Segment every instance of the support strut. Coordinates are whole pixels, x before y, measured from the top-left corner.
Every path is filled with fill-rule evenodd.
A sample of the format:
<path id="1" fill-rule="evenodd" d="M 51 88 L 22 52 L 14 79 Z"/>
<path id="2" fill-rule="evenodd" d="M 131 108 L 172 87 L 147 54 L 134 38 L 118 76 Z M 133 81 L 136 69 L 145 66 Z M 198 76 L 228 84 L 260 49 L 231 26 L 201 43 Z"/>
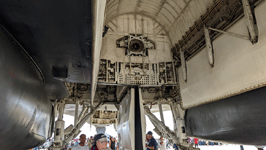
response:
<path id="1" fill-rule="evenodd" d="M 88 106 L 84 104 L 83 103 L 83 107 L 82 110 L 79 115 L 78 120 L 79 121 L 82 119 L 85 113 L 88 109 Z"/>
<path id="2" fill-rule="evenodd" d="M 76 99 L 75 102 L 75 111 L 74 122 L 74 126 L 76 126 L 77 122 L 78 124 L 79 118 L 79 99 Z"/>
<path id="3" fill-rule="evenodd" d="M 149 108 L 146 106 L 144 107 L 145 113 L 148 117 L 150 120 L 160 132 L 162 136 L 163 135 L 165 138 L 169 138 L 173 140 L 173 142 L 179 144 L 178 138 L 175 134 L 173 130 L 172 132 L 169 128 L 170 127 L 165 126 L 165 124 L 163 122 L 159 121 L 155 115 L 151 113 Z"/>
<path id="4" fill-rule="evenodd" d="M 221 30 L 209 27 L 207 29 L 211 30 L 225 34 L 236 37 L 246 40 L 249 40 L 249 37 L 242 35 L 241 35 L 234 33 Z M 206 39 L 206 34 L 205 37 Z"/>
<path id="5" fill-rule="evenodd" d="M 63 145 L 64 135 L 64 126 L 65 122 L 63 120 L 64 109 L 65 105 L 65 101 L 63 100 L 59 102 L 57 107 L 58 109 L 58 118 L 56 122 L 55 121 L 54 142 L 52 146 L 54 147 L 54 150 L 60 150 Z"/>
<path id="6" fill-rule="evenodd" d="M 176 133 L 176 132 L 173 131 L 169 129 L 170 128 L 163 123 L 164 122 L 159 121 L 155 115 L 151 113 L 149 108 L 146 106 L 143 108 L 145 109 L 145 113 L 148 117 L 155 127 L 158 133 L 159 130 L 159 134 L 165 138 L 172 140 L 173 143 L 178 145 L 181 150 L 200 150 L 199 148 L 195 148 L 187 142 L 183 141 L 183 138 L 185 137 L 178 137 Z M 178 124 L 179 126 L 182 124 Z"/>
<path id="7" fill-rule="evenodd" d="M 210 37 L 209 33 L 208 28 L 206 28 L 205 24 L 204 27 L 205 38 L 207 51 L 208 56 L 210 65 L 213 67 L 214 63 L 213 48 Z"/>
<path id="8" fill-rule="evenodd" d="M 253 44 L 257 43 L 258 41 L 258 28 L 256 22 L 255 24 L 255 19 L 252 12 L 251 7 L 249 3 L 249 0 L 242 0 L 242 3 L 245 17 L 245 21 L 248 29 L 249 34 L 249 38 L 248 36 L 241 35 L 234 33 L 221 30 L 209 27 L 206 27 L 204 24 L 204 31 L 206 43 L 206 46 L 209 54 L 210 51 L 212 48 L 210 35 L 209 37 L 209 31 L 207 30 L 210 30 L 218 32 L 232 36 L 247 40 L 248 40 Z M 211 62 L 210 63 L 211 65 Z"/>
<path id="9" fill-rule="evenodd" d="M 183 74 L 183 78 L 186 83 L 187 80 L 187 74 L 186 61 L 184 56 L 184 52 L 181 47 L 180 45 L 179 50 L 180 54 L 181 64 Z"/>
<path id="10" fill-rule="evenodd" d="M 162 108 L 162 104 L 161 101 L 163 100 L 159 99 L 158 102 L 159 109 L 161 120 L 164 124 L 165 123 L 164 120 L 163 112 Z"/>
<path id="11" fill-rule="evenodd" d="M 58 105 L 58 109 L 59 109 L 58 113 L 59 113 L 58 119 L 56 122 L 55 136 L 54 138 L 55 140 L 50 149 L 51 150 L 62 150 L 64 146 L 68 145 L 69 142 L 81 132 L 80 130 L 83 125 L 87 122 L 88 122 L 90 118 L 95 112 L 103 103 L 104 102 L 98 102 L 100 103 L 89 112 L 90 113 L 85 114 L 87 107 L 84 106 L 82 111 L 79 116 L 77 113 L 75 115 L 76 125 L 71 125 L 64 130 L 64 125 L 63 116 L 65 104 L 65 102 L 63 99 Z M 79 102 L 75 103 L 78 104 L 78 103 Z M 65 131 L 66 133 L 63 132 Z"/>
<path id="12" fill-rule="evenodd" d="M 249 38 L 253 45 L 254 44 L 258 42 L 258 38 L 257 25 L 255 24 L 255 20 L 253 16 L 253 14 L 251 10 L 250 3 L 249 5 L 249 0 L 242 0 L 242 3 L 244 11 L 245 18 L 249 33 L 250 37 Z"/>
<path id="13" fill-rule="evenodd" d="M 64 144 L 67 145 L 74 137 L 74 135 L 78 135 L 77 134 L 80 130 L 82 126 L 86 123 L 95 112 L 103 103 L 101 102 L 93 109 L 91 109 L 91 112 L 87 114 L 80 120 L 72 131 L 69 135 L 69 136 L 68 138 L 64 140 Z"/>

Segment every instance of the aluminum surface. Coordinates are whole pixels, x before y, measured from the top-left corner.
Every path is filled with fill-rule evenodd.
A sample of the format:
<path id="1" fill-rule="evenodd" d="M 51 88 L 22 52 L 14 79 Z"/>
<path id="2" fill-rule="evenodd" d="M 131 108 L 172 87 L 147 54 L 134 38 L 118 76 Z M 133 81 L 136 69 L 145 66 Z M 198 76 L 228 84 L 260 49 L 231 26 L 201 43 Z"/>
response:
<path id="1" fill-rule="evenodd" d="M 1 113 L 0 122 L 0 141 L 1 149 L 9 150 L 10 149 L 26 149 L 34 147 L 39 145 L 45 142 L 47 138 L 51 135 L 52 124 L 51 120 L 52 110 L 52 105 L 47 98 L 42 81 L 39 78 L 34 69 L 27 60 L 29 60 L 26 55 L 23 54 L 23 51 L 19 50 L 17 46 L 0 30 L 0 69 L 1 67 L 0 76 L 0 115 Z"/>

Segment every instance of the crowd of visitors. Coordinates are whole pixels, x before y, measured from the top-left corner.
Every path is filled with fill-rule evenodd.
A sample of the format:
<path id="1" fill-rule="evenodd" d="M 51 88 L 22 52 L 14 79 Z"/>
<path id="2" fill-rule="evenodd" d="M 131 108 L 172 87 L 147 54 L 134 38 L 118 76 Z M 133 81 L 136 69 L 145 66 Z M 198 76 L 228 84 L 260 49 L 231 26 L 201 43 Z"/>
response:
<path id="1" fill-rule="evenodd" d="M 104 134 L 98 134 L 93 137 L 94 136 L 91 136 L 87 139 L 85 134 L 81 134 L 79 138 L 80 139 L 73 140 L 66 150 L 111 150 L 119 150 L 119 143 L 118 143 L 116 138 L 111 136 L 108 137 Z M 178 145 L 169 143 L 168 139 L 164 139 L 163 136 L 156 140 L 153 136 L 153 134 L 150 130 L 146 135 L 146 142 L 145 144 L 146 150 L 165 150 L 170 149 L 179 150 Z M 208 141 L 200 140 L 196 138 L 187 138 L 188 142 L 196 148 L 198 148 L 200 144 L 201 145 L 222 145 L 222 143 Z M 39 150 L 40 147 L 42 148 L 46 147 L 52 143 L 53 141 L 52 139 L 48 139 L 46 143 L 39 147 L 31 150 Z M 240 145 L 240 150 L 244 150 L 244 146 Z M 258 150 L 263 150 L 263 147 L 257 147 Z"/>
<path id="2" fill-rule="evenodd" d="M 70 150 L 104 150 L 106 149 L 111 150 L 109 149 L 115 150 L 119 150 L 117 139 L 111 136 L 109 138 L 104 134 L 101 133 L 94 136 L 94 137 L 92 136 L 86 140 L 86 136 L 85 134 L 81 134 L 80 137 L 79 142 L 76 146 L 73 141 L 69 149 Z"/>

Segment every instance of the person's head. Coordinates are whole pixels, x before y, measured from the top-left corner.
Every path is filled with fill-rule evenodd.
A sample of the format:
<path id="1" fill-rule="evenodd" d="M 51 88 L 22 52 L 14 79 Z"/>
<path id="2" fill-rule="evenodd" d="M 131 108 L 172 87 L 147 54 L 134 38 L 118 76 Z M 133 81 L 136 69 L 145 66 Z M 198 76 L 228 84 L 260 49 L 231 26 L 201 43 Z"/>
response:
<path id="1" fill-rule="evenodd" d="M 163 140 L 163 138 L 164 137 L 160 136 L 160 139 Z"/>
<path id="2" fill-rule="evenodd" d="M 106 149 L 107 149 L 107 137 L 103 134 L 102 133 L 100 134 L 95 135 L 94 139 L 95 141 L 95 143 L 97 147 L 99 150 Z"/>
<path id="3" fill-rule="evenodd" d="M 80 144 L 85 144 L 86 139 L 86 135 L 85 134 L 81 134 L 80 137 L 79 141 L 80 139 Z"/>
<path id="4" fill-rule="evenodd" d="M 149 141 L 153 136 L 151 135 L 153 134 L 150 130 L 146 135 L 146 136 Z"/>
<path id="5" fill-rule="evenodd" d="M 93 136 L 90 136 L 90 139 L 93 139 Z"/>

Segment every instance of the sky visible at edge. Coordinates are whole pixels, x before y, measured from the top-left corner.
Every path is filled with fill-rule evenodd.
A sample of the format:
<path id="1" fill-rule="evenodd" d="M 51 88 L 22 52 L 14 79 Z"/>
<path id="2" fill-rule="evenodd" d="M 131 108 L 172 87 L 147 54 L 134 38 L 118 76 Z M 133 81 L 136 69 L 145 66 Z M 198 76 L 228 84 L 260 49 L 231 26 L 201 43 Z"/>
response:
<path id="1" fill-rule="evenodd" d="M 221 146 L 200 146 L 200 149 L 203 150 L 240 150 L 240 149 L 239 145 L 225 144 L 225 143 Z M 90 126 L 87 122 L 81 129 L 81 134 L 86 134 L 87 138 L 90 136 L 94 136 L 96 133 L 96 129 L 94 126 Z M 171 111 L 163 111 L 165 123 L 172 131 L 174 127 L 173 124 L 173 119 Z M 65 127 L 69 126 L 70 124 L 74 124 L 74 117 L 69 115 L 64 115 L 65 125 Z M 106 127 L 106 133 L 112 136 L 117 137 L 117 133 L 114 128 L 113 125 Z M 153 131 L 154 127 L 153 125 L 147 117 L 146 115 L 146 132 L 151 131 Z M 244 145 L 244 149 L 247 150 L 256 150 L 258 149 L 254 146 L 252 146 Z M 154 113 L 154 114 L 160 121 L 160 117 L 159 113 Z M 159 137 L 154 131 L 153 133 L 155 138 L 158 139 Z M 79 138 L 79 136 L 75 137 L 78 138 Z"/>
<path id="2" fill-rule="evenodd" d="M 86 134 L 87 137 L 92 136 L 94 136 L 96 133 L 96 129 L 94 125 L 90 126 L 87 122 L 81 129 L 81 134 Z M 173 129 L 173 119 L 171 111 L 165 111 L 163 112 L 164 116 L 165 123 L 172 131 Z M 64 115 L 65 127 L 65 128 L 69 126 L 70 124 L 74 124 L 74 117 L 69 115 Z M 117 133 L 114 128 L 113 125 L 106 127 L 106 133 L 112 136 L 117 137 Z M 146 115 L 146 132 L 151 131 L 153 131 L 154 128 L 153 124 L 150 121 Z M 160 117 L 159 113 L 154 113 L 154 114 L 160 121 Z M 155 138 L 159 138 L 159 137 L 154 131 L 153 133 Z M 78 139 L 78 136 L 77 137 Z"/>

